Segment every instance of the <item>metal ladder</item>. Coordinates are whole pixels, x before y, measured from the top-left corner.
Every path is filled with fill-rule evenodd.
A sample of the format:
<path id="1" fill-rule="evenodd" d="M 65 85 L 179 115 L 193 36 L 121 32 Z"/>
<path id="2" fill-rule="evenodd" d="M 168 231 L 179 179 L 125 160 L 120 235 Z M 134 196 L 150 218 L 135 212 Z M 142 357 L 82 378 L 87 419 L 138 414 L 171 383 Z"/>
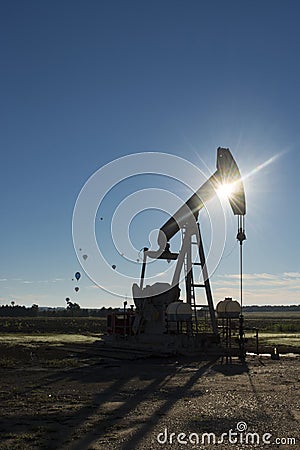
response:
<path id="1" fill-rule="evenodd" d="M 197 245 L 197 248 L 200 262 L 192 262 L 187 259 L 191 257 L 191 255 L 186 254 L 184 260 L 184 268 L 186 283 L 186 290 L 187 300 L 190 304 L 193 311 L 194 317 L 194 321 L 196 328 L 196 335 L 199 331 L 199 324 L 197 310 L 197 306 L 195 288 L 204 288 L 205 290 L 208 305 L 209 309 L 212 328 L 213 332 L 217 335 L 217 326 L 214 309 L 210 284 L 210 280 L 209 280 L 203 244 L 200 229 L 199 223 L 197 223 L 198 230 L 199 234 L 199 243 L 191 238 L 190 245 L 190 252 L 193 245 Z M 194 281 L 193 266 L 200 266 L 201 268 L 203 283 L 195 283 Z M 182 230 L 182 239 L 185 235 L 185 227 Z M 191 267 L 189 272 L 189 266 Z"/>

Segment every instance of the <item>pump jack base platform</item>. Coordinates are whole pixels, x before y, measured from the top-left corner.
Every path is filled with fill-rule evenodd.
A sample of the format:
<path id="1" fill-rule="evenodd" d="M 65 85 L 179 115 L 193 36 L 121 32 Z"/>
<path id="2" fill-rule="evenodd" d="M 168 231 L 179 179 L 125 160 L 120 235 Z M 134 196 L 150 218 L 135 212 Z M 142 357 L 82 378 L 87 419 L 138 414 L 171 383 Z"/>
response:
<path id="1" fill-rule="evenodd" d="M 203 333 L 195 336 L 179 335 L 175 335 L 165 334 L 167 335 L 151 334 L 125 337 L 117 335 L 105 335 L 102 342 L 101 351 L 120 351 L 125 357 L 126 351 L 129 356 L 133 356 L 135 353 L 146 356 L 158 356 L 165 357 L 177 355 L 192 356 L 211 355 L 222 356 L 222 349 L 219 344 L 219 337 L 212 333 Z"/>

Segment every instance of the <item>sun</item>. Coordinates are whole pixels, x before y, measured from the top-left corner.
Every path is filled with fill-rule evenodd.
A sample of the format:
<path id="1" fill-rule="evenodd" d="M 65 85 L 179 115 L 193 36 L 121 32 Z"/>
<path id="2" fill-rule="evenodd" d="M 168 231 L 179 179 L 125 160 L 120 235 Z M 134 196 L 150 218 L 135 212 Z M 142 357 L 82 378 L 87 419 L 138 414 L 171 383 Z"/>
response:
<path id="1" fill-rule="evenodd" d="M 216 190 L 219 197 L 219 198 L 223 199 L 227 199 L 231 197 L 234 192 L 235 188 L 234 183 L 225 183 L 218 186 L 217 190 Z"/>

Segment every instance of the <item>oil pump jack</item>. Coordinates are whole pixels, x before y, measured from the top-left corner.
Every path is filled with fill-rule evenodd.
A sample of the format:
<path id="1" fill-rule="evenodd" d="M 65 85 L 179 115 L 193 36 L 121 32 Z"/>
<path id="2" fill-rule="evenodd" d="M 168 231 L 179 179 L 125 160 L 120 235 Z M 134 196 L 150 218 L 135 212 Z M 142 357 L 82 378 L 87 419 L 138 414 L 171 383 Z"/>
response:
<path id="1" fill-rule="evenodd" d="M 119 333 L 116 317 L 113 325 L 110 318 L 111 332 L 118 340 L 126 338 L 128 344 L 149 346 L 153 348 L 168 349 L 175 352 L 187 349 L 202 349 L 218 341 L 218 330 L 208 271 L 199 223 L 199 214 L 205 204 L 215 196 L 220 186 L 228 185 L 232 186 L 232 191 L 228 198 L 234 215 L 238 216 L 238 233 L 237 238 L 241 245 L 245 238 L 244 225 L 244 217 L 246 212 L 244 186 L 239 169 L 229 149 L 218 147 L 217 152 L 217 170 L 210 177 L 175 213 L 160 229 L 157 241 L 158 249 L 154 250 L 144 247 L 143 252 L 143 260 L 139 285 L 135 283 L 132 288 L 133 297 L 135 308 L 126 312 L 125 306 L 123 319 L 119 324 Z M 176 260 L 176 266 L 171 284 L 165 283 L 159 283 L 144 286 L 145 276 L 148 258 L 155 259 Z M 170 241 L 180 230 L 182 234 L 182 244 L 179 253 L 170 252 Z M 204 288 L 206 300 L 205 308 L 197 303 L 196 296 L 196 288 Z M 180 276 L 184 268 L 186 297 L 185 302 L 180 299 Z M 202 273 L 202 283 L 195 283 L 193 270 L 195 265 L 199 266 Z M 193 246 L 197 247 L 198 263 L 193 257 Z M 201 309 L 207 312 L 204 323 L 199 313 Z M 242 337 L 242 328 L 239 333 Z"/>

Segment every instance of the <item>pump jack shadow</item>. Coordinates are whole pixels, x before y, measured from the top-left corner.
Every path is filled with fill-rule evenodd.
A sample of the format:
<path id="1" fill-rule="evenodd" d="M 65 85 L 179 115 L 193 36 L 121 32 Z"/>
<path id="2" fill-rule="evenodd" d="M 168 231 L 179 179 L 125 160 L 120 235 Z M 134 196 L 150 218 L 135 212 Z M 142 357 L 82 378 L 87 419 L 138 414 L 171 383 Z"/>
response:
<path id="1" fill-rule="evenodd" d="M 84 391 L 84 385 L 98 389 L 79 409 L 80 404 L 71 410 L 61 402 L 55 406 L 55 414 L 51 408 L 43 407 L 38 412 L 28 413 L 21 413 L 10 414 L 4 418 L 0 427 L 2 432 L 8 433 L 13 432 L 21 435 L 25 432 L 38 427 L 44 431 L 39 440 L 39 448 L 80 450 L 89 449 L 99 441 L 107 439 L 114 435 L 114 430 L 127 429 L 129 424 L 130 432 L 126 436 L 127 440 L 119 448 L 126 450 L 138 448 L 145 436 L 149 434 L 159 422 L 162 416 L 167 415 L 176 402 L 184 397 L 202 395 L 201 390 L 195 389 L 195 385 L 202 376 L 216 362 L 216 358 L 199 362 L 190 370 L 190 361 L 186 358 L 182 360 L 153 358 L 145 360 L 98 363 L 79 368 L 60 371 L 48 376 L 41 377 L 39 382 L 30 389 L 19 391 L 20 398 L 34 396 L 36 391 L 53 392 L 52 398 L 54 404 L 59 395 L 54 392 L 61 392 L 64 386 L 70 385 Z M 142 411 L 145 403 L 153 400 L 157 400 L 147 409 L 146 414 L 141 416 L 138 410 Z M 131 422 L 123 424 L 129 414 Z"/>
<path id="2" fill-rule="evenodd" d="M 226 376 L 230 376 L 239 375 L 245 373 L 249 373 L 249 369 L 247 363 L 245 362 L 234 362 L 236 363 L 224 364 L 216 364 L 212 367 L 215 372 L 219 372 Z"/>
<path id="3" fill-rule="evenodd" d="M 122 450 L 131 450 L 139 445 L 145 436 L 149 434 L 158 423 L 163 415 L 168 414 L 168 412 L 181 397 L 187 396 L 190 390 L 198 380 L 215 361 L 207 361 L 181 386 L 175 388 L 168 388 L 168 384 L 177 374 L 178 376 L 185 365 L 177 367 L 173 365 L 164 368 L 164 361 L 160 360 L 155 362 L 156 370 L 158 361 L 160 376 L 152 377 L 149 372 L 142 368 L 143 364 L 139 365 L 142 370 L 140 378 L 149 381 L 145 387 L 139 390 L 133 395 L 128 397 L 126 401 L 114 411 L 112 415 L 96 421 L 93 429 L 75 443 L 71 448 L 75 450 L 88 449 L 97 440 L 106 434 L 107 429 L 118 426 L 123 419 L 127 414 L 131 413 L 145 402 L 154 396 L 159 395 L 161 401 L 159 406 L 153 411 L 150 417 L 141 421 L 129 438 L 122 446 Z M 105 402 L 114 399 L 116 395 L 125 384 L 130 380 L 130 376 L 126 379 L 120 380 L 116 380 L 110 388 L 103 392 L 95 394 L 93 402 L 101 406 Z M 90 414 L 90 406 L 80 411 L 79 416 L 79 421 L 83 423 Z M 146 364 L 151 366 L 151 359 Z M 132 372 L 133 377 L 139 373 Z"/>
<path id="4" fill-rule="evenodd" d="M 218 403 L 214 405 L 216 412 L 209 416 L 199 406 L 210 400 L 210 395 L 214 395 L 214 380 L 220 380 L 220 375 L 237 380 L 231 386 L 232 391 L 242 383 L 248 384 L 248 388 L 259 408 L 259 415 L 261 422 L 268 417 L 267 410 L 263 408 L 263 400 L 257 391 L 247 364 L 234 360 L 234 364 L 229 365 L 221 364 L 221 359 L 217 356 L 210 358 L 206 356 L 203 360 L 185 357 L 153 358 L 132 361 L 95 358 L 89 358 L 88 352 L 94 348 L 86 346 L 86 352 L 84 356 L 85 365 L 75 368 L 57 370 L 53 372 L 38 371 L 34 368 L 26 371 L 31 375 L 24 384 L 16 385 L 19 375 L 10 372 L 11 381 L 18 389 L 8 392 L 4 404 L 11 405 L 11 410 L 6 410 L 0 425 L 3 444 L 14 434 L 16 438 L 38 431 L 37 442 L 30 441 L 30 446 L 24 445 L 20 448 L 37 448 L 69 450 L 114 449 L 129 450 L 147 448 L 157 448 L 157 445 L 146 446 L 152 438 L 156 442 L 157 434 L 164 430 L 163 425 L 174 418 L 174 411 L 183 411 L 193 403 L 195 413 L 189 418 L 183 418 L 182 425 L 188 429 L 200 432 L 211 431 L 225 432 L 241 419 L 237 411 L 226 419 L 218 409 Z M 246 378 L 240 379 L 238 375 L 245 375 Z M 264 410 L 264 419 L 260 414 Z M 22 407 L 27 402 L 27 408 Z"/>

